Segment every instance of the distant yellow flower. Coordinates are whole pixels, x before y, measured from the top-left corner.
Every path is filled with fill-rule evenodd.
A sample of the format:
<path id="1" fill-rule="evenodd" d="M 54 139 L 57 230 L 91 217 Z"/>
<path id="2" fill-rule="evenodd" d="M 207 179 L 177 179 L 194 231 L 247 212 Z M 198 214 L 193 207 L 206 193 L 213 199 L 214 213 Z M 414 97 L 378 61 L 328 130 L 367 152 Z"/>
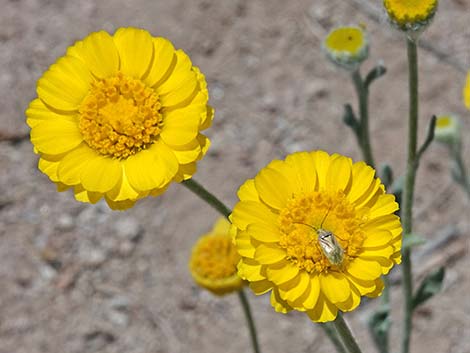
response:
<path id="1" fill-rule="evenodd" d="M 210 126 L 213 115 L 212 108 L 207 105 L 208 93 L 204 76 L 182 50 L 175 50 L 172 44 L 164 38 L 151 36 L 149 32 L 134 28 L 119 28 L 113 36 L 103 31 L 92 33 L 68 48 L 66 55 L 58 59 L 43 75 L 37 83 L 38 98 L 32 101 L 26 112 L 28 124 L 31 128 L 31 139 L 36 153 L 40 154 L 39 167 L 58 186 L 59 192 L 73 187 L 76 200 L 95 203 L 103 197 L 112 209 L 125 209 L 131 207 L 137 200 L 149 195 L 156 196 L 164 192 L 171 182 L 189 179 L 196 169 L 196 162 L 203 157 L 209 146 L 209 140 L 199 132 Z"/>
<path id="2" fill-rule="evenodd" d="M 435 140 L 442 143 L 452 145 L 458 146 L 460 143 L 460 133 L 461 125 L 458 117 L 454 115 L 443 115 L 437 117 L 436 121 L 435 132 Z"/>
<path id="3" fill-rule="evenodd" d="M 242 258 L 238 266 L 240 276 L 250 282 L 250 288 L 258 295 L 271 291 L 271 302 L 276 311 L 285 313 L 293 309 L 305 312 L 314 322 L 324 322 L 334 320 L 338 311 L 351 311 L 358 306 L 363 295 L 374 297 L 380 295 L 383 288 L 381 276 L 387 274 L 394 264 L 400 263 L 401 236 L 402 230 L 399 217 L 394 214 L 398 209 L 394 196 L 386 193 L 374 170 L 363 162 L 353 163 L 349 158 L 335 154 L 331 156 L 322 151 L 292 153 L 284 161 L 275 160 L 259 172 L 255 178 L 246 181 L 238 190 L 240 201 L 233 210 L 232 221 L 237 230 L 234 240 Z"/>
<path id="4" fill-rule="evenodd" d="M 232 242 L 231 225 L 225 218 L 220 218 L 211 231 L 200 238 L 193 248 L 189 266 L 191 274 L 196 283 L 217 295 L 221 295 L 233 292 L 242 288 L 244 283 L 237 273 L 237 265 L 240 259 L 235 246 Z"/>
<path id="5" fill-rule="evenodd" d="M 344 68 L 352 70 L 356 69 L 359 64 L 367 58 L 369 49 L 369 43 L 366 35 L 363 29 L 357 26 L 350 26 L 346 27 L 341 27 L 334 29 L 328 34 L 323 43 L 323 48 L 329 59 L 334 63 Z"/>
<path id="6" fill-rule="evenodd" d="M 470 109 L 470 70 L 467 74 L 466 84 L 465 85 L 463 91 L 463 97 L 465 106 L 469 109 Z"/>
<path id="7" fill-rule="evenodd" d="M 422 29 L 431 21 L 435 14 L 438 4 L 438 0 L 384 0 L 384 5 L 391 21 L 399 28 L 406 31 L 418 31 Z"/>

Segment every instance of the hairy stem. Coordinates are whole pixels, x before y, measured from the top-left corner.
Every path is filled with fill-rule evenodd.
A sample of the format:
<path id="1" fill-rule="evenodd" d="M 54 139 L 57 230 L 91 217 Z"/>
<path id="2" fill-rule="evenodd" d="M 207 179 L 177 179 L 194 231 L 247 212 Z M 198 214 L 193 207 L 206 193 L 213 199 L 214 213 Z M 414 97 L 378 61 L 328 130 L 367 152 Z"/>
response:
<path id="1" fill-rule="evenodd" d="M 335 328 L 338 334 L 341 338 L 345 347 L 346 347 L 347 352 L 352 353 L 362 353 L 350 329 L 344 319 L 341 313 L 338 312 L 338 314 L 336 318 L 333 322 Z"/>
<path id="2" fill-rule="evenodd" d="M 409 74 L 409 110 L 408 133 L 408 142 L 407 163 L 401 213 L 403 232 L 405 236 L 412 233 L 412 213 L 417 165 L 416 161 L 417 153 L 418 112 L 418 66 L 417 43 L 407 37 L 407 47 Z M 403 284 L 404 308 L 402 340 L 402 353 L 409 353 L 412 328 L 413 300 L 411 249 L 412 248 L 405 248 L 402 254 L 402 268 Z"/>

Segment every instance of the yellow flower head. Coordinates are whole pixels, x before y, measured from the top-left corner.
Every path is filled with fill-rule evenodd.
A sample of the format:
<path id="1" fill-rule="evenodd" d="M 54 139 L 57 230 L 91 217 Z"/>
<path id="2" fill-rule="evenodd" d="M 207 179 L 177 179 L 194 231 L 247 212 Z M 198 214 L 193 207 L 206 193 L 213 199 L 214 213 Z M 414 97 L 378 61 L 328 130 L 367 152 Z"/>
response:
<path id="1" fill-rule="evenodd" d="M 465 106 L 469 109 L 470 109 L 470 70 L 467 74 L 466 84 L 465 85 L 463 91 L 463 98 Z"/>
<path id="2" fill-rule="evenodd" d="M 196 162 L 203 157 L 209 146 L 209 140 L 199 132 L 212 124 L 213 109 L 207 105 L 208 93 L 204 76 L 182 50 L 176 50 L 168 40 L 160 37 L 153 37 L 145 30 L 133 28 L 120 28 L 112 35 L 103 31 L 92 33 L 68 48 L 66 55 L 58 59 L 43 75 L 37 83 L 37 98 L 31 102 L 26 112 L 27 122 L 31 129 L 31 138 L 35 151 L 40 156 L 39 167 L 58 186 L 59 192 L 72 187 L 78 201 L 95 203 L 103 197 L 112 209 L 125 209 L 131 207 L 137 200 L 150 195 L 155 196 L 163 193 L 172 181 L 178 182 L 190 178 L 196 169 Z"/>
<path id="3" fill-rule="evenodd" d="M 437 117 L 434 135 L 436 141 L 446 144 L 451 145 L 458 145 L 460 142 L 460 132 L 461 126 L 460 121 L 458 117 L 454 115 L 443 115 Z"/>
<path id="4" fill-rule="evenodd" d="M 364 31 L 361 27 L 351 26 L 346 27 L 341 27 L 334 29 L 328 34 L 323 43 L 323 47 L 329 59 L 334 63 L 349 70 L 355 70 L 359 64 L 367 58 L 369 49 L 369 43 L 366 35 Z"/>
<path id="5" fill-rule="evenodd" d="M 374 297 L 380 295 L 383 288 L 381 276 L 387 274 L 394 265 L 400 263 L 401 236 L 402 230 L 399 217 L 394 214 L 398 209 L 394 196 L 386 193 L 374 170 L 363 162 L 353 163 L 349 158 L 335 154 L 331 156 L 322 151 L 292 153 L 283 161 L 275 160 L 259 172 L 255 178 L 246 181 L 238 190 L 240 201 L 233 210 L 232 221 L 237 230 L 235 243 L 242 258 L 238 266 L 240 276 L 250 282 L 251 289 L 258 295 L 271 291 L 271 303 L 276 311 L 285 313 L 293 309 L 305 312 L 314 322 L 324 322 L 334 320 L 338 311 L 351 311 L 358 306 L 363 295 Z"/>
<path id="6" fill-rule="evenodd" d="M 193 248 L 189 266 L 192 277 L 197 284 L 217 295 L 221 295 L 237 291 L 243 287 L 244 281 L 237 275 L 237 265 L 240 259 L 235 246 L 232 241 L 231 224 L 224 218 L 220 218 L 211 231 L 200 238 Z"/>
<path id="7" fill-rule="evenodd" d="M 434 16 L 438 5 L 438 0 L 384 0 L 384 5 L 391 22 L 400 29 L 406 31 L 420 31 L 427 25 L 428 25 Z"/>

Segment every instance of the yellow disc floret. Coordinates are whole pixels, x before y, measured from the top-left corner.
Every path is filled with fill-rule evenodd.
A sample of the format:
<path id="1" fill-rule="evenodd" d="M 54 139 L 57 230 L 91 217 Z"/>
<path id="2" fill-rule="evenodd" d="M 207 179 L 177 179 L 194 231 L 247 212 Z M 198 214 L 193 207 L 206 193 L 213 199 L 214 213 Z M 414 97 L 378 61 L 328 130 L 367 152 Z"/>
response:
<path id="1" fill-rule="evenodd" d="M 288 258 L 300 268 L 310 272 L 321 272 L 334 267 L 328 260 L 323 253 L 320 246 L 318 230 L 323 229 L 331 232 L 345 253 L 341 267 L 357 254 L 363 242 L 365 236 L 362 227 L 365 222 L 348 201 L 343 192 L 330 193 L 322 191 L 305 194 L 290 200 L 287 205 L 280 213 L 279 220 L 281 233 L 280 246 L 286 250 Z"/>
<path id="2" fill-rule="evenodd" d="M 366 34 L 362 28 L 358 26 L 349 26 L 345 27 L 339 27 L 334 29 L 328 34 L 323 43 L 323 48 L 326 53 L 328 58 L 336 64 L 347 69 L 356 69 L 359 64 L 367 58 L 369 46 L 368 40 Z"/>
<path id="3" fill-rule="evenodd" d="M 403 29 L 412 29 L 416 26 L 420 27 L 424 24 L 431 20 L 435 13 L 437 8 L 438 2 L 437 0 L 384 0 L 384 5 L 387 12 L 393 22 Z"/>
<path id="4" fill-rule="evenodd" d="M 332 50 L 349 52 L 353 55 L 357 54 L 364 44 L 364 38 L 362 30 L 360 28 L 352 27 L 343 27 L 337 29 L 333 31 L 328 35 L 325 43 L 328 48 Z"/>
<path id="5" fill-rule="evenodd" d="M 237 273 L 237 265 L 240 259 L 238 252 L 232 241 L 232 237 L 229 233 L 230 225 L 227 220 L 221 219 L 216 224 L 212 232 L 201 237 L 193 248 L 189 266 L 192 275 L 197 284 L 209 290 L 215 294 L 220 295 L 228 293 L 241 288 L 244 283 Z"/>
<path id="6" fill-rule="evenodd" d="M 114 77 L 103 79 L 93 83 L 89 92 L 80 107 L 79 127 L 84 139 L 90 147 L 103 155 L 123 159 L 135 154 L 153 143 L 161 130 L 162 116 L 160 112 L 161 106 L 157 95 L 154 91 L 139 80 L 124 76 L 121 72 Z"/>

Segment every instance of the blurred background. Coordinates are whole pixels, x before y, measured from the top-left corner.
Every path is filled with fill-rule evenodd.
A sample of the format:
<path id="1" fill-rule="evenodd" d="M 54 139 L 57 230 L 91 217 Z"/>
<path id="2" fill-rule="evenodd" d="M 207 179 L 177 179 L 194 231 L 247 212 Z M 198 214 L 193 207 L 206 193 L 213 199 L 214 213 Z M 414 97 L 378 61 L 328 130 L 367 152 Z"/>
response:
<path id="1" fill-rule="evenodd" d="M 128 353 L 249 352 L 251 348 L 244 317 L 235 294 L 220 299 L 198 288 L 192 281 L 187 266 L 190 249 L 198 237 L 209 230 L 219 215 L 180 185 L 173 185 L 162 197 L 145 199 L 126 212 L 111 212 L 103 202 L 93 205 L 78 203 L 70 192 L 57 193 L 54 185 L 38 170 L 23 112 L 35 95 L 36 80 L 68 47 L 91 32 L 102 29 L 112 32 L 123 26 L 136 26 L 168 39 L 186 51 L 208 80 L 211 104 L 217 109 L 213 125 L 207 132 L 213 144 L 194 177 L 232 207 L 236 201 L 236 189 L 270 161 L 295 151 L 320 149 L 362 159 L 353 134 L 342 122 L 343 104 L 350 101 L 356 108 L 356 98 L 349 75 L 330 65 L 321 51 L 321 40 L 334 26 L 364 23 L 371 40 L 370 58 L 362 65 L 363 74 L 381 61 L 389 72 L 372 85 L 370 108 L 372 143 L 377 164 L 388 162 L 399 176 L 405 168 L 405 131 L 407 116 L 407 68 L 404 36 L 387 25 L 378 0 L 225 0 L 122 1 L 0 0 L 0 353 L 59 353 L 124 352 Z M 446 148 L 433 143 L 424 156 L 418 172 L 414 230 L 429 241 L 414 251 L 417 280 L 440 264 L 448 267 L 443 291 L 416 311 L 412 351 L 416 353 L 433 352 L 469 353 L 470 341 L 470 263 L 468 252 L 470 230 L 469 201 L 450 176 Z M 442 0 L 433 24 L 423 35 L 420 48 L 420 141 L 424 138 L 427 123 L 432 114 L 454 113 L 461 116 L 466 164 L 470 165 L 470 112 L 464 109 L 461 92 L 470 63 L 470 2 L 463 0 Z M 266 353 L 303 352 L 333 352 L 333 348 L 318 326 L 301 313 L 278 314 L 270 307 L 268 295 L 257 297 L 248 292 L 255 316 L 262 350 Z M 356 311 L 347 315 L 365 353 L 375 351 L 364 323 L 380 300 L 366 302 Z M 402 308 L 399 282 L 392 287 L 393 312 L 392 350 L 398 351 Z"/>

